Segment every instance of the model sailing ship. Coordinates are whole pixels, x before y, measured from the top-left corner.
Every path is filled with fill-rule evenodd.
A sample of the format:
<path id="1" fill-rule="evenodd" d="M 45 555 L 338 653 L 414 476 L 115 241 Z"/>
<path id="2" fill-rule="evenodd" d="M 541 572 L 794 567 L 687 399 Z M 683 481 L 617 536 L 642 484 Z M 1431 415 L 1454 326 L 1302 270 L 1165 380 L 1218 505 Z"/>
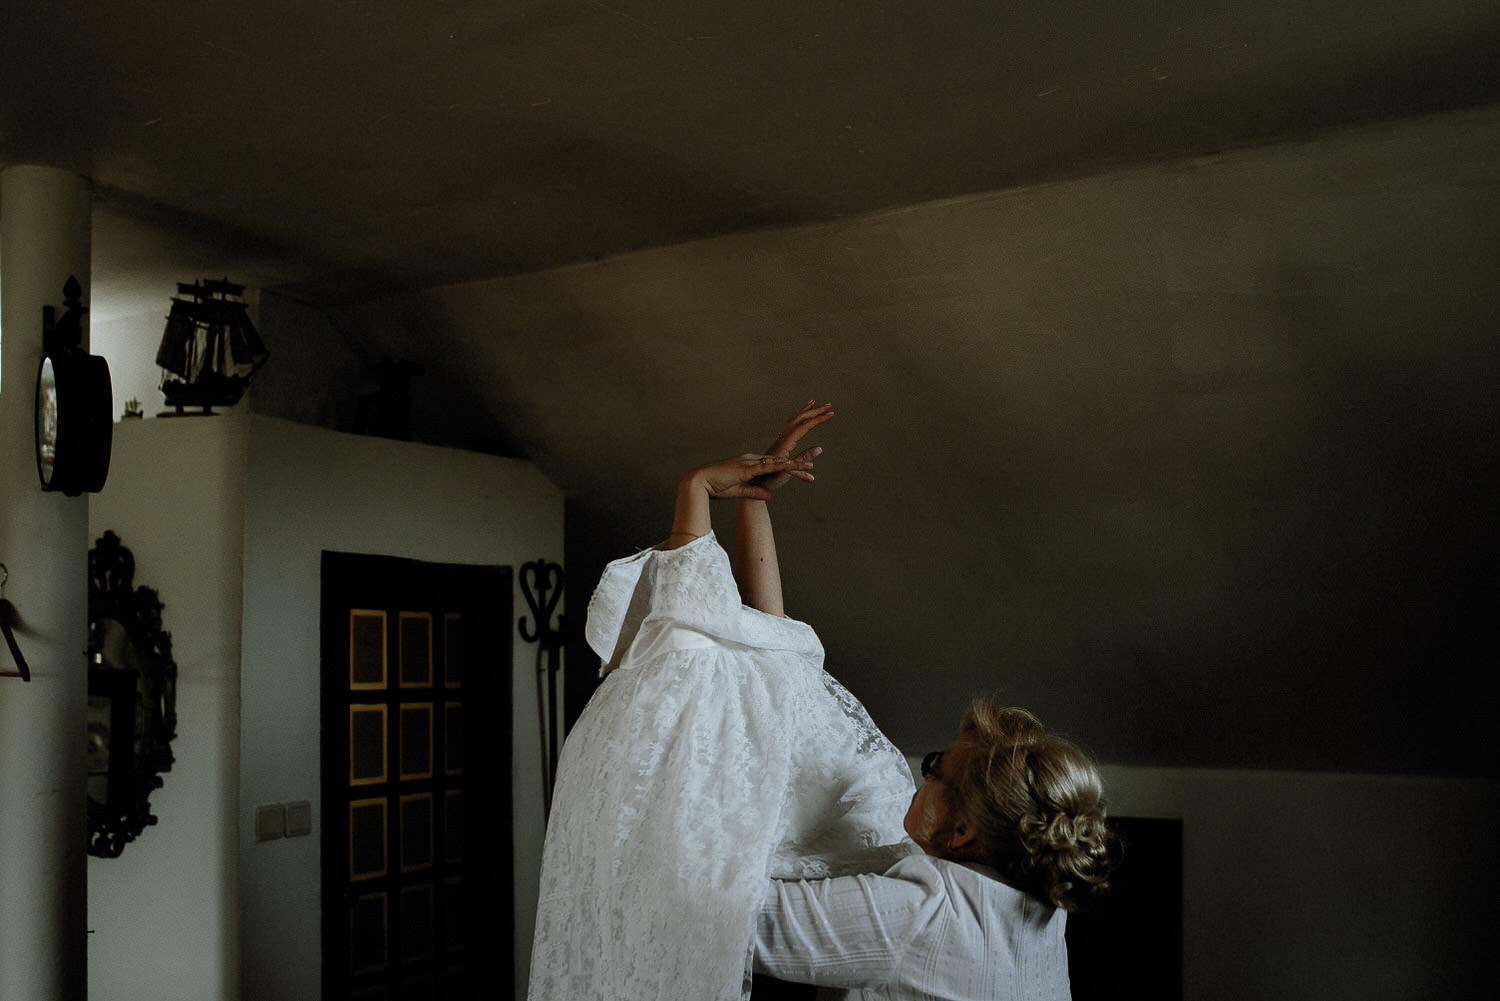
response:
<path id="1" fill-rule="evenodd" d="M 250 319 L 243 296 L 244 287 L 222 279 L 177 285 L 178 293 L 173 299 L 156 362 L 163 370 L 161 388 L 167 404 L 180 415 L 188 408 L 201 408 L 202 413 L 211 415 L 213 407 L 230 407 L 239 401 L 256 371 L 266 362 L 269 353 Z"/>

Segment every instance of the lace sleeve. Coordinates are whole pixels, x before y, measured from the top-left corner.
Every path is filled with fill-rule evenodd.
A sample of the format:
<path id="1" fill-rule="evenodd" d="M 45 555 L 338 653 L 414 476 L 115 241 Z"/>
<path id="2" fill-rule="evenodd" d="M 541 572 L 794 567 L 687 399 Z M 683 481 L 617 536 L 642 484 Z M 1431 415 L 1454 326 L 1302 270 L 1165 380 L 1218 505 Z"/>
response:
<path id="1" fill-rule="evenodd" d="M 712 532 L 685 546 L 671 550 L 651 549 L 608 565 L 590 601 L 585 635 L 593 651 L 601 657 L 601 675 L 677 649 L 709 642 L 804 653 L 821 658 L 821 645 L 810 626 L 796 620 L 766 614 L 742 604 L 727 555 Z"/>

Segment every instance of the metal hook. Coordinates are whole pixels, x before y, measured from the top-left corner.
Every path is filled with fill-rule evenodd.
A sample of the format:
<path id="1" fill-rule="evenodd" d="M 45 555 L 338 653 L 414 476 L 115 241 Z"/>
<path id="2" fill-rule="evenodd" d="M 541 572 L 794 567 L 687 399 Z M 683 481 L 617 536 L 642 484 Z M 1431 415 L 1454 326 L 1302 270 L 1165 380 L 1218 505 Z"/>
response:
<path id="1" fill-rule="evenodd" d="M 564 571 L 560 565 L 541 559 L 523 565 L 520 575 L 520 585 L 534 624 L 529 626 L 525 615 L 518 622 L 522 640 L 537 643 L 537 688 L 542 767 L 544 816 L 550 814 L 551 797 L 556 775 L 560 749 L 559 692 L 559 656 L 562 650 L 564 617 L 559 614 L 555 627 L 552 622 L 554 611 L 563 595 Z"/>
<path id="2" fill-rule="evenodd" d="M 18 618 L 14 605 L 4 598 L 4 586 L 8 579 L 8 569 L 0 562 L 0 634 L 9 650 L 18 670 L 14 672 L 0 672 L 0 676 L 18 677 L 27 682 L 31 680 L 29 667 L 17 644 L 13 630 Z"/>

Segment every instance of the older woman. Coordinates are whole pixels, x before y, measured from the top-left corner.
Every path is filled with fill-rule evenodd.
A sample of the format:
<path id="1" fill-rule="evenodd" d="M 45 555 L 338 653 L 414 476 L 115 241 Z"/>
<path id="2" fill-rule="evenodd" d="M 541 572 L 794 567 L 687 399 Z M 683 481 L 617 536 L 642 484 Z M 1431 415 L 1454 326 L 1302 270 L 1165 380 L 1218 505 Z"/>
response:
<path id="1" fill-rule="evenodd" d="M 755 970 L 780 979 L 838 989 L 818 996 L 879 999 L 1011 999 L 1065 1001 L 1070 997 L 1065 940 L 1065 912 L 1107 887 L 1111 840 L 1099 772 L 1075 745 L 1046 731 L 1030 713 L 978 699 L 961 720 L 957 741 L 923 759 L 923 779 L 905 816 L 905 829 L 924 854 L 900 860 L 882 874 L 772 883 L 758 918 Z"/>

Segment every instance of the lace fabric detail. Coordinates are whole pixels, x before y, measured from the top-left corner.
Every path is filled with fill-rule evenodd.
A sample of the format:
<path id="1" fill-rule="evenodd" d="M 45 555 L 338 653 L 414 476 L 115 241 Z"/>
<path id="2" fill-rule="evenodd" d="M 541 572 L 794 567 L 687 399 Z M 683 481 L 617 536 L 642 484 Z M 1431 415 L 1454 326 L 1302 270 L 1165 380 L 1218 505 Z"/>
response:
<path id="1" fill-rule="evenodd" d="M 810 626 L 741 606 L 726 555 L 711 534 L 677 550 L 651 550 L 609 565 L 590 603 L 586 636 L 609 672 L 564 745 L 545 845 L 529 995 L 534 1001 L 656 999 L 739 1001 L 746 996 L 746 961 L 753 923 L 768 875 L 800 878 L 884 870 L 898 856 L 914 850 L 900 826 L 913 786 L 907 764 L 852 695 L 822 669 L 822 648 Z"/>
<path id="2" fill-rule="evenodd" d="M 621 667 L 628 658 L 636 664 L 651 659 L 639 646 L 666 625 L 695 630 L 719 642 L 769 650 L 787 650 L 813 655 L 822 663 L 822 647 L 811 627 L 797 620 L 767 614 L 742 605 L 727 555 L 711 532 L 688 545 L 672 550 L 650 549 L 608 564 L 589 602 L 584 638 L 601 660 L 601 676 Z"/>

